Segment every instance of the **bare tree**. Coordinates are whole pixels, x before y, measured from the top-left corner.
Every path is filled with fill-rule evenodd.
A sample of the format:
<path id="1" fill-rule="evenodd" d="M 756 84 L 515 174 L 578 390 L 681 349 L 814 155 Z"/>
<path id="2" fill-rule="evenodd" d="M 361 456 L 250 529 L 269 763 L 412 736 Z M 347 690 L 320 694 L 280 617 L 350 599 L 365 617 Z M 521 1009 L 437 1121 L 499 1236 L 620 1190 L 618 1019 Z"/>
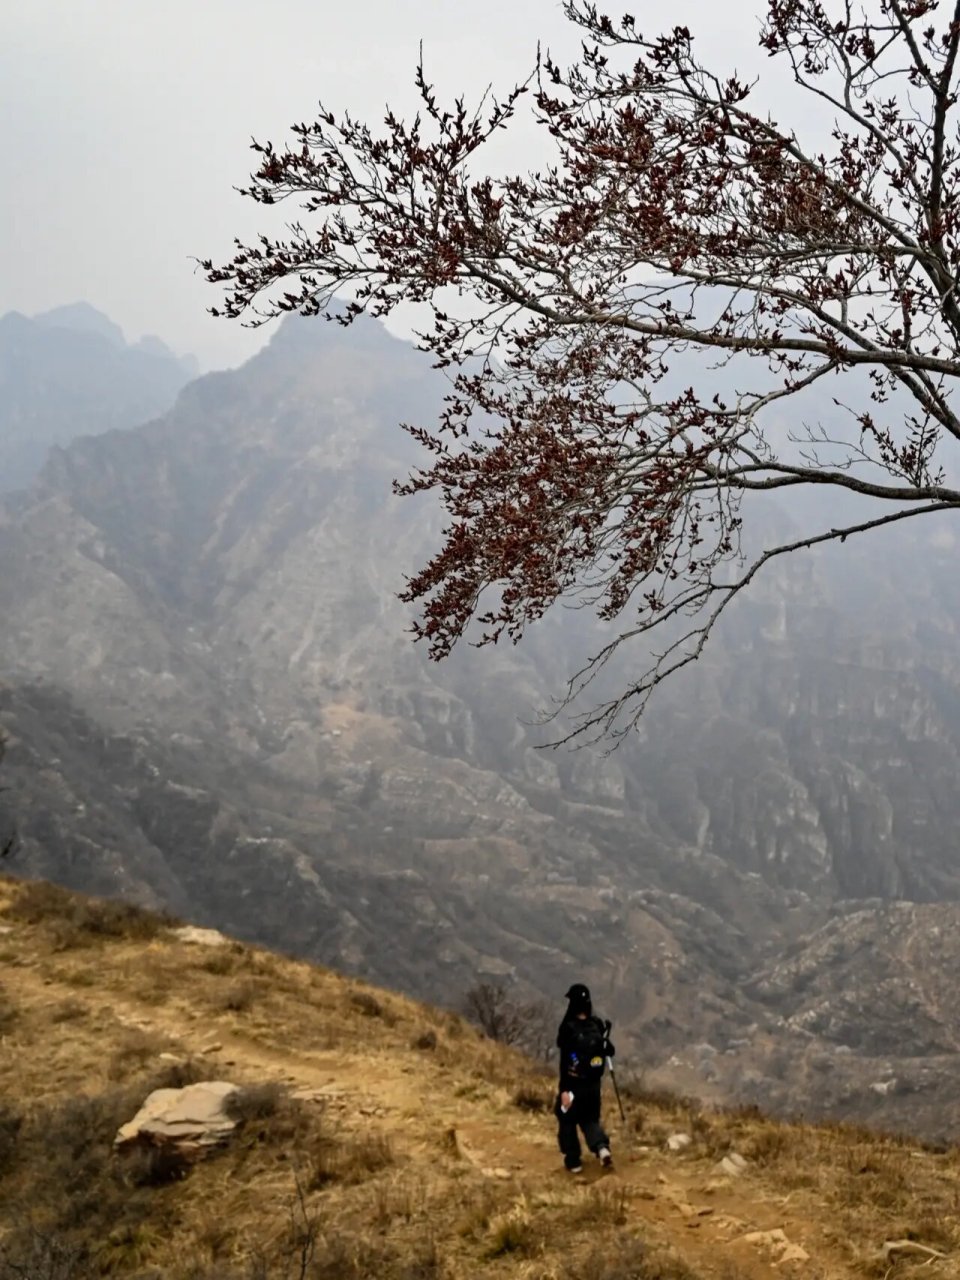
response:
<path id="1" fill-rule="evenodd" d="M 435 658 L 445 657 L 474 622 L 478 644 L 514 639 L 559 600 L 588 604 L 613 635 L 569 681 L 568 701 L 575 699 L 628 640 L 653 653 L 615 693 L 579 716 L 568 736 L 620 735 L 635 724 L 655 686 L 700 655 L 722 612 L 771 561 L 799 550 L 960 505 L 944 469 L 960 430 L 951 395 L 960 367 L 960 172 L 956 98 L 960 0 L 865 0 L 767 0 L 758 41 L 801 91 L 835 120 L 828 137 L 818 137 L 805 113 L 781 124 L 757 101 L 761 88 L 702 60 L 686 27 L 646 37 L 630 15 L 613 20 L 585 0 L 566 0 L 563 9 L 584 36 L 582 57 L 570 68 L 540 57 L 527 82 L 471 112 L 462 100 L 444 108 L 419 68 L 420 115 L 406 122 L 389 113 L 379 129 L 323 109 L 315 123 L 295 125 L 291 146 L 253 143 L 260 163 L 245 194 L 266 206 L 292 198 L 305 212 L 281 240 L 265 236 L 223 266 L 203 263 L 209 279 L 228 286 L 220 313 L 258 323 L 281 312 L 328 313 L 335 295 L 348 299 L 336 319 L 386 315 L 400 302 L 420 304 L 426 316 L 418 341 L 452 380 L 439 424 L 406 427 L 424 448 L 425 463 L 399 490 L 436 492 L 449 514 L 442 548 L 408 583 L 404 598 L 421 606 L 415 630 Z M 826 488 L 863 504 L 860 513 L 746 555 L 740 533 L 748 493 Z M 540 171 L 497 179 L 484 170 L 490 143 L 529 104 L 551 154 Z M 795 423 L 812 403 L 816 419 L 799 432 L 779 431 L 770 416 L 789 405 Z"/>
<path id="2" fill-rule="evenodd" d="M 488 1037 L 504 1044 L 515 1045 L 534 1057 L 546 1060 L 552 1054 L 554 1037 L 549 1006 L 544 1000 L 522 1003 L 513 998 L 503 982 L 479 982 L 465 992 L 463 1008 L 468 1018 L 477 1024 Z"/>
<path id="3" fill-rule="evenodd" d="M 464 997 L 464 1010 L 467 1016 L 478 1025 L 485 1035 L 498 1042 L 510 1045 L 519 1041 L 524 1031 L 522 1010 L 511 998 L 503 982 L 480 982 L 469 988 Z"/>

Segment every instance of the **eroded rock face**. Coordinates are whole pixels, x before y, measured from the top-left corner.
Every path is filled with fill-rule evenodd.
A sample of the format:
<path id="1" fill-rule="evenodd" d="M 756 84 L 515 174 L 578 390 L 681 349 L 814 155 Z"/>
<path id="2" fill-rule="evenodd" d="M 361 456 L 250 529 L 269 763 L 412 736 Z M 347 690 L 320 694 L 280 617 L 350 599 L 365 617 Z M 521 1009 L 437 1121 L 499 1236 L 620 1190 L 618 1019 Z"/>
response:
<path id="1" fill-rule="evenodd" d="M 203 1081 L 181 1088 L 161 1088 L 149 1094 L 137 1114 L 119 1130 L 114 1140 L 115 1147 L 120 1153 L 136 1144 L 174 1148 L 180 1155 L 199 1156 L 207 1149 L 225 1143 L 238 1123 L 228 1112 L 229 1101 L 238 1091 L 238 1086 L 224 1081 Z"/>
<path id="2" fill-rule="evenodd" d="M 682 1088 L 730 1097 L 748 1089 L 812 1115 L 826 1078 L 846 1081 L 829 1105 L 848 1106 L 857 1089 L 835 1056 L 844 1047 L 878 1079 L 918 1080 L 901 1046 L 936 1056 L 953 1051 L 956 1013 L 910 995 L 921 950 L 900 949 L 873 998 L 871 939 L 883 936 L 885 902 L 911 898 L 918 912 L 960 895 L 955 833 L 960 813 L 960 616 L 952 584 L 957 542 L 944 527 L 937 539 L 796 562 L 760 584 L 699 664 L 654 702 L 639 734 L 615 752 L 543 752 L 534 714 L 560 689 L 590 640 L 574 617 L 547 618 L 519 648 L 462 652 L 436 667 L 410 641 L 396 592 L 436 542 L 440 521 L 427 504 L 392 498 L 390 483 L 419 460 L 395 422 L 432 419 L 442 390 L 410 349 L 373 324 L 356 329 L 292 322 L 245 368 L 193 382 L 168 417 L 141 429 L 76 442 L 52 459 L 33 498 L 0 514 L 0 721 L 12 735 L 2 802 L 22 830 L 21 869 L 96 892 L 126 894 L 206 925 L 342 967 L 451 1005 L 480 974 L 505 975 L 523 997 L 558 995 L 581 976 L 596 986 L 634 1056 L 656 1066 L 679 1054 Z M 862 1113 L 873 1119 L 897 1101 L 863 1086 Z M 718 1051 L 706 1060 L 693 1049 L 705 1040 Z"/>

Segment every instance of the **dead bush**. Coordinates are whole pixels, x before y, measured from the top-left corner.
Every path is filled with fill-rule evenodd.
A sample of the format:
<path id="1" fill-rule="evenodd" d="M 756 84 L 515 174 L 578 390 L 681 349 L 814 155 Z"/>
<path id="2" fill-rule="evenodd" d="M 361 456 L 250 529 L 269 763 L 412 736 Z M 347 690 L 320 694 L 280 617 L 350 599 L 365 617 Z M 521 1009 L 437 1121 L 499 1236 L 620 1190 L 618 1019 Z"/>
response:
<path id="1" fill-rule="evenodd" d="M 28 924 L 39 924 L 51 919 L 56 919 L 67 914 L 75 899 L 65 890 L 59 886 L 47 881 L 37 880 L 28 880 L 19 884 L 14 901 L 6 908 L 6 913 L 9 917 L 20 920 Z"/>
<path id="2" fill-rule="evenodd" d="M 210 974 L 220 976 L 226 976 L 234 973 L 238 966 L 238 959 L 231 949 L 221 947 L 214 949 L 200 961 L 198 967 L 203 971 Z"/>
<path id="3" fill-rule="evenodd" d="M 436 1049 L 438 1044 L 438 1037 L 434 1030 L 430 1029 L 423 1032 L 412 1041 L 412 1048 L 423 1051 L 432 1051 Z"/>
<path id="4" fill-rule="evenodd" d="M 210 1078 L 210 1066 L 198 1060 L 188 1058 L 183 1060 L 166 1063 L 153 1072 L 150 1082 L 150 1090 L 164 1088 L 183 1088 Z"/>
<path id="5" fill-rule="evenodd" d="M 125 1032 L 109 1060 L 107 1071 L 108 1079 L 114 1082 L 121 1082 L 142 1071 L 148 1062 L 154 1062 L 166 1046 L 166 1040 L 155 1033 L 143 1030 L 130 1030 Z"/>
<path id="6" fill-rule="evenodd" d="M 17 1155 L 18 1138 L 23 1124 L 23 1117 L 20 1111 L 11 1105 L 7 1104 L 0 1104 L 0 1182 L 13 1169 Z"/>
<path id="7" fill-rule="evenodd" d="M 372 993 L 365 991 L 356 991 L 351 994 L 350 1001 L 352 1006 L 364 1016 L 369 1017 L 383 1018 L 385 1014 L 384 1006 Z"/>
<path id="8" fill-rule="evenodd" d="M 87 1006 L 80 1001 L 71 998 L 61 1002 L 50 1010 L 50 1019 L 52 1023 L 59 1024 L 79 1020 L 87 1016 L 89 1011 Z"/>
<path id="9" fill-rule="evenodd" d="M 277 1115 L 289 1096 L 286 1088 L 278 1082 L 266 1082 L 241 1088 L 227 1099 L 226 1108 L 228 1115 L 242 1124 L 262 1121 Z"/>
<path id="10" fill-rule="evenodd" d="M 535 1113 L 541 1113 L 550 1109 L 553 1101 L 552 1095 L 548 1095 L 544 1089 L 530 1084 L 522 1084 L 515 1092 L 512 1099 L 513 1105 L 522 1110 Z"/>
<path id="11" fill-rule="evenodd" d="M 235 984 L 220 994 L 214 1002 L 217 1009 L 224 1012 L 246 1012 L 250 1010 L 255 1002 L 258 992 L 255 984 L 249 981 Z"/>
<path id="12" fill-rule="evenodd" d="M 796 1146 L 796 1134 L 784 1127 L 768 1124 L 750 1135 L 742 1145 L 741 1153 L 749 1160 L 763 1167 L 775 1163 Z"/>
<path id="13" fill-rule="evenodd" d="M 381 1135 L 366 1135 L 335 1137 L 324 1134 L 312 1152 L 308 1185 L 310 1190 L 316 1190 L 332 1183 L 354 1184 L 363 1182 L 395 1163 L 395 1156 L 389 1139 Z"/>
<path id="14" fill-rule="evenodd" d="M 484 1256 L 489 1259 L 498 1258 L 508 1254 L 518 1254 L 527 1255 L 533 1253 L 542 1242 L 531 1218 L 528 1206 L 524 1200 L 519 1200 L 505 1211 L 495 1215 L 490 1219 L 487 1238 L 484 1247 Z"/>
<path id="15" fill-rule="evenodd" d="M 463 998 L 463 1010 L 469 1020 L 488 1038 L 502 1044 L 515 1046 L 534 1059 L 547 1061 L 554 1053 L 555 1024 L 550 1006 L 544 1001 L 523 1002 L 512 995 L 503 982 L 482 981 L 467 990 Z"/>
<path id="16" fill-rule="evenodd" d="M 564 1214 L 567 1225 L 591 1232 L 603 1226 L 624 1227 L 629 1219 L 630 1200 L 626 1187 L 605 1187 L 601 1185 L 591 1187 L 589 1193 Z"/>
<path id="17" fill-rule="evenodd" d="M 192 1160 L 184 1153 L 168 1146 L 154 1146 L 146 1144 L 137 1144 L 122 1155 L 119 1167 L 121 1176 L 133 1187 L 157 1187 L 180 1181 L 187 1177 L 192 1167 Z"/>
<path id="18" fill-rule="evenodd" d="M 60 1236 L 28 1226 L 13 1244 L 7 1241 L 0 1245 L 0 1280 L 82 1280 L 91 1274 L 81 1249 Z"/>
<path id="19" fill-rule="evenodd" d="M 42 924 L 52 928 L 56 946 L 60 949 L 84 945 L 96 940 L 124 940 L 149 941 L 177 922 L 171 916 L 148 911 L 130 902 L 108 899 L 103 900 L 77 896 L 47 881 L 26 881 L 7 911 L 8 916 L 34 925 Z"/>
<path id="20" fill-rule="evenodd" d="M 621 1233 L 578 1259 L 570 1261 L 563 1272 L 563 1280 L 700 1280 L 699 1276 L 678 1255 L 662 1250 L 651 1251 L 636 1235 Z"/>

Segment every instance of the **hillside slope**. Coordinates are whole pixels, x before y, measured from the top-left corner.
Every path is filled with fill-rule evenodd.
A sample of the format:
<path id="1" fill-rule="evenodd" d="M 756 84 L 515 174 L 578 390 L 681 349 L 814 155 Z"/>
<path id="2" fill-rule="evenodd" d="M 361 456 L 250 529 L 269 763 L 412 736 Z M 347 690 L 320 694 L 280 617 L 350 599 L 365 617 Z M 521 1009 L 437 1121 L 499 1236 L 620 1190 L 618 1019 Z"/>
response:
<path id="1" fill-rule="evenodd" d="M 0 882 L 0 1275 L 78 1280 L 101 1275 L 188 1278 L 281 1277 L 463 1280 L 476 1276 L 579 1280 L 770 1280 L 774 1277 L 955 1276 L 960 1247 L 956 1194 L 958 1156 L 852 1130 L 774 1124 L 754 1114 L 711 1114 L 688 1102 L 627 1088 L 627 1123 L 613 1122 L 617 1170 L 573 1180 L 560 1169 L 550 1116 L 537 1109 L 550 1097 L 550 1080 L 535 1065 L 481 1037 L 456 1017 L 327 971 L 236 943 L 213 946 L 183 942 L 156 916 L 72 896 L 45 883 Z M 153 1086 L 214 1077 L 247 1086 L 240 1128 L 229 1144 L 181 1176 L 166 1178 L 158 1165 L 112 1154 L 112 1136 Z M 746 1158 L 746 1172 L 735 1178 L 717 1170 L 718 1160 L 734 1151 Z M 664 1141 L 678 1131 L 692 1138 L 684 1152 L 669 1152 Z"/>

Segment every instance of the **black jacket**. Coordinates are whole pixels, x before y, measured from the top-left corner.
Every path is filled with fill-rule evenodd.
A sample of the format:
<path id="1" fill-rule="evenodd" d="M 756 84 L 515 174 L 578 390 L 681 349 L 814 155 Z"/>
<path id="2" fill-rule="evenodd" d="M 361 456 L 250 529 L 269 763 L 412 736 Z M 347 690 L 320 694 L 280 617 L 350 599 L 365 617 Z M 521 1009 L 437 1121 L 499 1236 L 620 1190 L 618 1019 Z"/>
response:
<path id="1" fill-rule="evenodd" d="M 560 1091 L 570 1089 L 576 1093 L 578 1087 L 599 1087 L 602 1072 L 589 1070 L 589 1065 L 576 1061 L 576 1046 L 586 1024 L 593 1024 L 604 1042 L 603 1056 L 613 1058 L 616 1049 L 606 1036 L 605 1024 L 598 1016 L 590 1014 L 585 1020 L 566 1016 L 559 1026 L 556 1043 L 559 1050 Z"/>

